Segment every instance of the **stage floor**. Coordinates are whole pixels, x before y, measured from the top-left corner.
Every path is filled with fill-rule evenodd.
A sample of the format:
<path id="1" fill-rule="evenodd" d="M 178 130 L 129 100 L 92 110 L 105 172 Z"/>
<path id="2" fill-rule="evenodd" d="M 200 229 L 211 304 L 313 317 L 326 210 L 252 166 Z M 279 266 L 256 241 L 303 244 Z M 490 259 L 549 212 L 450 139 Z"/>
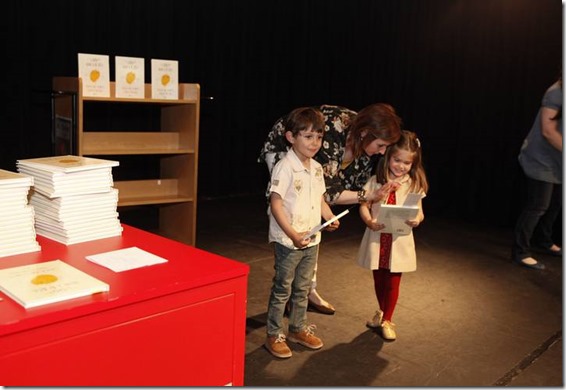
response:
<path id="1" fill-rule="evenodd" d="M 358 266 L 355 260 L 364 228 L 356 209 L 344 217 L 339 231 L 323 233 L 318 268 L 318 291 L 336 307 L 335 315 L 327 315 L 309 311 L 308 321 L 317 325 L 316 334 L 324 341 L 324 347 L 316 352 L 289 342 L 294 356 L 283 360 L 273 357 L 263 346 L 266 333 L 266 310 L 273 272 L 273 252 L 267 241 L 268 220 L 263 196 L 253 196 L 199 200 L 197 220 L 197 247 L 249 264 L 251 268 L 248 287 L 245 386 L 486 386 L 563 386 L 562 303 L 562 258 L 539 255 L 547 268 L 543 271 L 528 269 L 509 260 L 511 233 L 510 229 L 481 226 L 428 216 L 415 233 L 418 262 L 418 271 L 403 275 L 399 300 L 393 320 L 397 327 L 397 341 L 387 342 L 364 325 L 377 308 L 370 272 Z"/>

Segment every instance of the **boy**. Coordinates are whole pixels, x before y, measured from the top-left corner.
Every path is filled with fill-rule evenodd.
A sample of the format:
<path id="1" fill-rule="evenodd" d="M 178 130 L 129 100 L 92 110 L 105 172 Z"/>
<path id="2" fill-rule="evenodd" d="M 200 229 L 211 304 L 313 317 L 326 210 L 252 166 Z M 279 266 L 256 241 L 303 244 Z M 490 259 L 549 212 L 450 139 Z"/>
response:
<path id="1" fill-rule="evenodd" d="M 327 220 L 335 217 L 323 197 L 326 189 L 321 165 L 312 158 L 319 150 L 322 144 L 324 120 L 322 113 L 314 108 L 299 108 L 292 111 L 286 118 L 285 131 L 286 140 L 291 144 L 291 148 L 284 158 L 273 168 L 270 185 L 269 228 L 269 241 L 274 242 L 275 270 L 267 314 L 267 339 L 264 345 L 270 353 L 279 358 L 290 358 L 292 353 L 286 342 L 286 338 L 314 350 L 320 349 L 324 344 L 313 332 L 315 325 L 307 325 L 306 317 L 309 291 L 318 254 L 318 245 L 320 241 L 320 231 L 309 237 L 307 233 L 321 222 L 321 217 Z M 283 321 L 285 306 L 289 299 L 291 303 L 289 317 L 289 333 L 286 337 L 283 330 Z M 327 229 L 333 232 L 340 224 L 336 220 Z"/>

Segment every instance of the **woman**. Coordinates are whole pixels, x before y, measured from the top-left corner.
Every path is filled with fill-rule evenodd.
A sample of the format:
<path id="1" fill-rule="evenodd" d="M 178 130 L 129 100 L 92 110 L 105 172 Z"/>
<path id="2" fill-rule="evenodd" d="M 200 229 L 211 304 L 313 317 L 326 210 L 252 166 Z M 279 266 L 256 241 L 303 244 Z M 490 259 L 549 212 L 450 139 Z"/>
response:
<path id="1" fill-rule="evenodd" d="M 366 107 L 357 113 L 347 108 L 333 105 L 324 105 L 317 107 L 325 116 L 325 128 L 322 148 L 313 158 L 323 166 L 326 186 L 325 200 L 331 205 L 346 205 L 382 199 L 384 194 L 389 193 L 389 187 L 385 186 L 371 193 L 366 193 L 362 188 L 370 177 L 380 155 L 384 154 L 387 147 L 400 138 L 401 120 L 391 105 L 384 103 L 377 103 Z M 258 163 L 263 161 L 267 164 L 270 174 L 273 167 L 287 152 L 290 146 L 285 138 L 284 118 L 279 118 L 273 126 L 261 151 Z M 309 306 L 325 314 L 334 314 L 335 308 L 316 292 L 316 266 L 309 297 Z"/>
<path id="2" fill-rule="evenodd" d="M 512 251 L 513 260 L 520 264 L 533 269 L 545 269 L 544 264 L 532 257 L 532 246 L 538 247 L 539 251 L 556 256 L 562 256 L 562 249 L 552 241 L 553 226 L 562 209 L 562 145 L 563 137 L 562 106 L 563 102 L 562 77 L 547 89 L 543 97 L 541 105 L 531 129 L 524 141 L 518 159 L 527 181 L 527 198 L 526 203 L 516 223 Z"/>

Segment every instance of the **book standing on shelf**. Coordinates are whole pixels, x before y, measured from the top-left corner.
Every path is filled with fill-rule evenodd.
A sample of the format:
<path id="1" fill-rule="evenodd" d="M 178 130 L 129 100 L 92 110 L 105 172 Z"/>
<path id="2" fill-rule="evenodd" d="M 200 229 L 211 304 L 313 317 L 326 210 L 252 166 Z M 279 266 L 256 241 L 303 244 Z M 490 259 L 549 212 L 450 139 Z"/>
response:
<path id="1" fill-rule="evenodd" d="M 117 98 L 132 98 L 145 99 L 145 75 L 144 58 L 116 56 L 115 59 L 115 94 Z"/>
<path id="2" fill-rule="evenodd" d="M 106 283 L 58 259 L 51 261 L 9 268 L 0 270 L 0 290 L 26 309 L 48 304 L 108 291 L 111 287 Z"/>
<path id="3" fill-rule="evenodd" d="M 173 60 L 151 59 L 151 88 L 152 94 L 151 98 L 156 99 L 175 100 L 179 99 L 178 65 L 178 61 Z"/>
<path id="4" fill-rule="evenodd" d="M 109 63 L 109 55 L 104 55 L 92 54 L 78 53 L 78 73 L 83 82 L 83 96 L 100 97 L 110 97 Z"/>

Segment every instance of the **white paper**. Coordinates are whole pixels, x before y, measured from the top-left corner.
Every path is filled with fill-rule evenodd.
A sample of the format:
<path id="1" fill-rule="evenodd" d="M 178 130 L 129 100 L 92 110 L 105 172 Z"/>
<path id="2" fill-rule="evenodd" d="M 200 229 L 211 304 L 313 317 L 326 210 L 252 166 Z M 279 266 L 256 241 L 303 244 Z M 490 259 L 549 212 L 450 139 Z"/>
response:
<path id="1" fill-rule="evenodd" d="M 109 68 L 109 56 L 105 55 L 78 53 L 78 72 L 83 84 L 83 96 L 102 97 L 110 97 Z"/>
<path id="2" fill-rule="evenodd" d="M 115 93 L 117 98 L 137 98 L 141 99 L 145 98 L 145 75 L 144 58 L 131 57 L 115 56 Z"/>
<path id="3" fill-rule="evenodd" d="M 152 98 L 156 99 L 175 100 L 179 99 L 178 65 L 178 61 L 174 60 L 151 59 L 151 81 Z"/>
<path id="4" fill-rule="evenodd" d="M 87 259 L 97 264 L 101 265 L 114 271 L 115 272 L 120 272 L 124 271 L 148 266 L 167 262 L 168 260 L 165 259 L 143 250 L 137 247 L 131 247 L 122 249 L 98 254 L 86 256 Z"/>
<path id="5" fill-rule="evenodd" d="M 419 206 L 410 206 L 386 204 L 382 204 L 379 208 L 379 213 L 376 220 L 380 223 L 385 224 L 385 228 L 379 231 L 381 233 L 392 233 L 402 235 L 408 235 L 413 229 L 405 223 L 405 221 L 414 219 L 418 214 L 419 210 Z"/>
<path id="6" fill-rule="evenodd" d="M 305 239 L 312 236 L 321 230 L 328 226 L 333 222 L 339 219 L 345 215 L 349 213 L 349 208 L 341 213 L 327 221 L 323 223 L 316 226 L 307 233 L 303 238 L 304 239 Z"/>
<path id="7" fill-rule="evenodd" d="M 415 193 L 409 193 L 406 198 L 404 204 L 403 202 L 403 206 L 410 207 L 418 206 L 418 202 L 425 196 L 423 194 Z"/>

